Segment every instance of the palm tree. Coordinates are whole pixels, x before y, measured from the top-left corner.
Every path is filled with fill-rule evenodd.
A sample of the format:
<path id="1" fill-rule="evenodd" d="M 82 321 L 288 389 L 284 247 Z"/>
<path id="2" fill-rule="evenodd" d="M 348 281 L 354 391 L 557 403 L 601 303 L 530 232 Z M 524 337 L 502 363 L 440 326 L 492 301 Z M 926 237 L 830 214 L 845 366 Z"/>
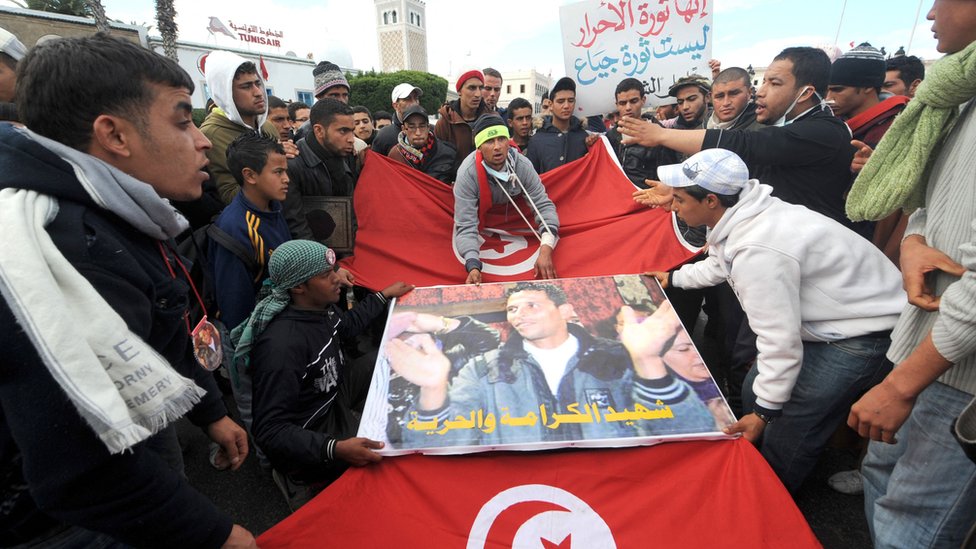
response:
<path id="1" fill-rule="evenodd" d="M 96 27 L 99 32 L 109 32 L 110 28 L 105 12 L 104 8 L 100 0 L 26 0 L 26 3 L 16 2 L 18 4 L 29 9 L 90 18 L 95 20 Z"/>
<path id="2" fill-rule="evenodd" d="M 174 0 L 156 0 L 157 27 L 160 33 L 162 40 L 164 54 L 173 60 L 178 62 L 176 42 L 178 33 L 178 28 L 175 20 L 176 16 L 176 12 L 174 4 Z"/>
<path id="3" fill-rule="evenodd" d="M 94 19 L 97 31 L 106 33 L 110 32 L 110 28 L 108 20 L 106 16 L 104 8 L 100 0 L 84 0 L 84 4 Z"/>
<path id="4" fill-rule="evenodd" d="M 29 9 L 84 17 L 88 17 L 92 15 L 86 1 L 84 0 L 26 0 L 26 7 Z"/>

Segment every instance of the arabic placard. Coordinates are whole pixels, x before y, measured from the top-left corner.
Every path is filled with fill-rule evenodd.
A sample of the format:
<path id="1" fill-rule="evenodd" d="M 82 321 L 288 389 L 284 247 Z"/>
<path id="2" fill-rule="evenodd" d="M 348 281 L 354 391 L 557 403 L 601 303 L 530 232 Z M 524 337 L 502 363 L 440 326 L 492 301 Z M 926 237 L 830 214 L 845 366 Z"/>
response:
<path id="1" fill-rule="evenodd" d="M 587 0 L 559 8 L 566 74 L 577 82 L 577 113 L 584 116 L 609 113 L 614 110 L 614 89 L 621 80 L 632 77 L 642 81 L 649 92 L 647 106 L 656 106 L 659 100 L 667 96 L 667 89 L 678 79 L 691 73 L 711 77 L 708 66 L 713 39 L 712 2 L 708 0 L 660 0 L 656 2 L 627 0 Z"/>
<path id="2" fill-rule="evenodd" d="M 735 420 L 691 339 L 655 279 L 636 275 L 525 282 L 418 288 L 392 305 L 358 435 L 386 442 L 382 454 L 433 453 L 466 453 L 496 450 L 528 450 L 571 446 L 608 447 L 647 445 L 669 440 L 728 438 L 720 430 Z"/>

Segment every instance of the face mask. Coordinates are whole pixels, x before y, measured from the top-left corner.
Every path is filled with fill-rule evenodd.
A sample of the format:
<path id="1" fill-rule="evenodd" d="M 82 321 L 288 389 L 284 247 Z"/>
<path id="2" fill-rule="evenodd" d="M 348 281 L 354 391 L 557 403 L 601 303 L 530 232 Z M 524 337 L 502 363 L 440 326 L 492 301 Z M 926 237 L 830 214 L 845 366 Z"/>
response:
<path id="1" fill-rule="evenodd" d="M 496 170 L 487 165 L 487 163 L 483 161 L 482 163 L 487 173 L 491 175 L 500 181 L 509 181 L 512 174 L 507 171 L 504 172 Z M 507 170 L 508 166 L 506 161 L 505 169 Z"/>
<path id="2" fill-rule="evenodd" d="M 786 121 L 786 116 L 791 112 L 798 102 L 800 98 L 807 90 L 809 86 L 805 86 L 799 93 L 781 117 L 772 125 L 774 126 L 781 127 L 792 123 L 793 119 Z"/>

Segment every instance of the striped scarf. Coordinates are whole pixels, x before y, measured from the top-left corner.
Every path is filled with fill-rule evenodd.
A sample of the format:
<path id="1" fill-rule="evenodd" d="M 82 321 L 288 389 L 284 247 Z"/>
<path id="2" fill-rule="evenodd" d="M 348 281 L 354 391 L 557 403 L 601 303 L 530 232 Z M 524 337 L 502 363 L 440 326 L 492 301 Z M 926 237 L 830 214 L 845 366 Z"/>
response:
<path id="1" fill-rule="evenodd" d="M 413 147 L 405 135 L 402 131 L 398 136 L 398 145 L 404 157 L 413 165 L 419 167 L 423 160 L 424 156 L 431 152 L 434 146 L 434 136 L 432 132 L 429 133 L 426 144 L 420 149 Z"/>

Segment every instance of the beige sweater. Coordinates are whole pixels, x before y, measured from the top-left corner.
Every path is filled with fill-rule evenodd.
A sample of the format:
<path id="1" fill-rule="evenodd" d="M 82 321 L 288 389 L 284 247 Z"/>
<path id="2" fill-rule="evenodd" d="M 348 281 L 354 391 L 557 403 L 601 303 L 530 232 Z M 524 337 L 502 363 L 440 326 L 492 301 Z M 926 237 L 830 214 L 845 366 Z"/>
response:
<path id="1" fill-rule="evenodd" d="M 938 156 L 932 169 L 926 195 L 926 206 L 916 211 L 910 218 L 906 235 L 916 234 L 924 237 L 928 245 L 940 250 L 968 270 L 961 279 L 938 271 L 932 281 L 936 294 L 941 296 L 940 311 L 928 313 L 909 304 L 903 312 L 892 334 L 893 342 L 887 356 L 897 365 L 907 357 L 931 330 L 936 350 L 955 365 L 938 379 L 947 385 L 971 394 L 976 394 L 976 100 L 970 100 L 963 108 L 963 112 Z"/>

